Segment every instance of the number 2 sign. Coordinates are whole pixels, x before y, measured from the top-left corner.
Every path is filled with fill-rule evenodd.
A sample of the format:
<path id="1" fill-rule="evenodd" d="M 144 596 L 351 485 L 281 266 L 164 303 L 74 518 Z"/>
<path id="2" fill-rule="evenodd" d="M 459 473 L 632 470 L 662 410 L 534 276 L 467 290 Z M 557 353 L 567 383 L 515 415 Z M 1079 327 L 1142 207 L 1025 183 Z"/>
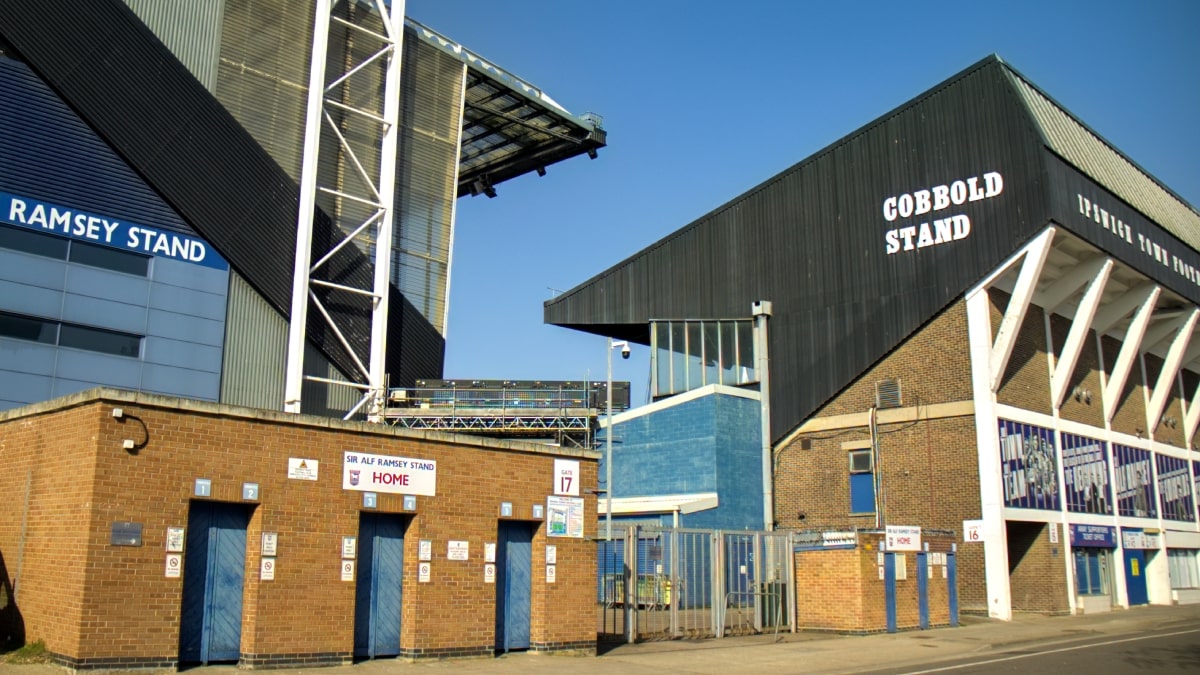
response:
<path id="1" fill-rule="evenodd" d="M 554 459 L 554 481 L 553 492 L 557 495 L 580 496 L 579 482 L 580 476 L 580 462 L 575 460 Z"/>

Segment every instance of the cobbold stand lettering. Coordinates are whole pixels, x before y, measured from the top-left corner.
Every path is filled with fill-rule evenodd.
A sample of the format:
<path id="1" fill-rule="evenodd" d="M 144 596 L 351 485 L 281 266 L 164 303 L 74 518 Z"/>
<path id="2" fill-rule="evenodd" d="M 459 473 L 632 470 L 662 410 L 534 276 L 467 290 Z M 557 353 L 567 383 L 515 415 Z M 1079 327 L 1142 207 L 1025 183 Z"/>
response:
<path id="1" fill-rule="evenodd" d="M 989 172 L 982 175 L 953 181 L 949 183 L 886 198 L 881 206 L 884 219 L 889 222 L 894 222 L 898 219 L 935 213 L 968 203 L 992 198 L 1002 193 L 1004 185 L 1002 175 L 997 172 Z M 886 253 L 889 255 L 963 239 L 970 235 L 971 229 L 971 220 L 966 214 L 948 214 L 942 218 L 888 230 L 885 234 Z"/>

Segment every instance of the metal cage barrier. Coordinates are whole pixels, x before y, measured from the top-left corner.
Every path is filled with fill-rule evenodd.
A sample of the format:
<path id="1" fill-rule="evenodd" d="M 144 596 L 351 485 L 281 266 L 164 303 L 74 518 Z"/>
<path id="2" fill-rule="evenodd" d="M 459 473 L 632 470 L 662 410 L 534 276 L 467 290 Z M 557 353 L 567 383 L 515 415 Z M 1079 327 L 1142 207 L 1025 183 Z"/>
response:
<path id="1" fill-rule="evenodd" d="M 707 530 L 691 528 L 668 528 L 644 525 L 614 529 L 612 541 L 597 541 L 597 586 L 598 632 L 603 640 L 628 642 L 685 638 L 707 638 L 795 630 L 795 583 L 793 547 L 790 533 Z"/>

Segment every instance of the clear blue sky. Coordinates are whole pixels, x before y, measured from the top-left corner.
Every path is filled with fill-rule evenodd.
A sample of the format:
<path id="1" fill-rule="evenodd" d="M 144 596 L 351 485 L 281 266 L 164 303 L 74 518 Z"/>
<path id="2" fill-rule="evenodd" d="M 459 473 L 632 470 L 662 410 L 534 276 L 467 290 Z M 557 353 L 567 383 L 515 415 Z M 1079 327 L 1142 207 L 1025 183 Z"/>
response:
<path id="1" fill-rule="evenodd" d="M 610 142 L 595 161 L 582 157 L 549 168 L 547 177 L 526 176 L 498 185 L 498 198 L 460 198 L 451 283 L 446 378 L 604 380 L 606 373 L 605 338 L 543 324 L 542 303 L 557 289 L 568 290 L 994 52 L 1195 207 L 1200 204 L 1200 4 L 1194 0 L 965 2 L 865 2 L 622 0 L 599 2 L 529 0 L 407 0 L 407 14 L 546 91 L 572 113 L 601 113 Z M 614 357 L 614 379 L 632 381 L 634 405 L 645 402 L 648 377 L 648 349 L 635 346 L 631 360 Z"/>

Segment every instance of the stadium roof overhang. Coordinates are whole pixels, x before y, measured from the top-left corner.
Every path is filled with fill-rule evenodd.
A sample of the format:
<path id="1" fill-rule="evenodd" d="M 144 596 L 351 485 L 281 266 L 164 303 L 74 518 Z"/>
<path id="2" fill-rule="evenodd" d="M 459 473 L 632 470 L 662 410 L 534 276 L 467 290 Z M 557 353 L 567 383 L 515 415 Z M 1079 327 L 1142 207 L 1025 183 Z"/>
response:
<path id="1" fill-rule="evenodd" d="M 573 115 L 541 90 L 517 76 L 504 70 L 448 38 L 408 18 L 408 24 L 420 39 L 463 61 L 467 65 L 458 186 L 458 196 L 484 194 L 495 197 L 495 186 L 502 182 L 530 172 L 544 173 L 550 165 L 581 155 L 595 158 L 598 150 L 606 145 L 606 132 L 602 129 L 600 117 L 593 114 Z"/>

